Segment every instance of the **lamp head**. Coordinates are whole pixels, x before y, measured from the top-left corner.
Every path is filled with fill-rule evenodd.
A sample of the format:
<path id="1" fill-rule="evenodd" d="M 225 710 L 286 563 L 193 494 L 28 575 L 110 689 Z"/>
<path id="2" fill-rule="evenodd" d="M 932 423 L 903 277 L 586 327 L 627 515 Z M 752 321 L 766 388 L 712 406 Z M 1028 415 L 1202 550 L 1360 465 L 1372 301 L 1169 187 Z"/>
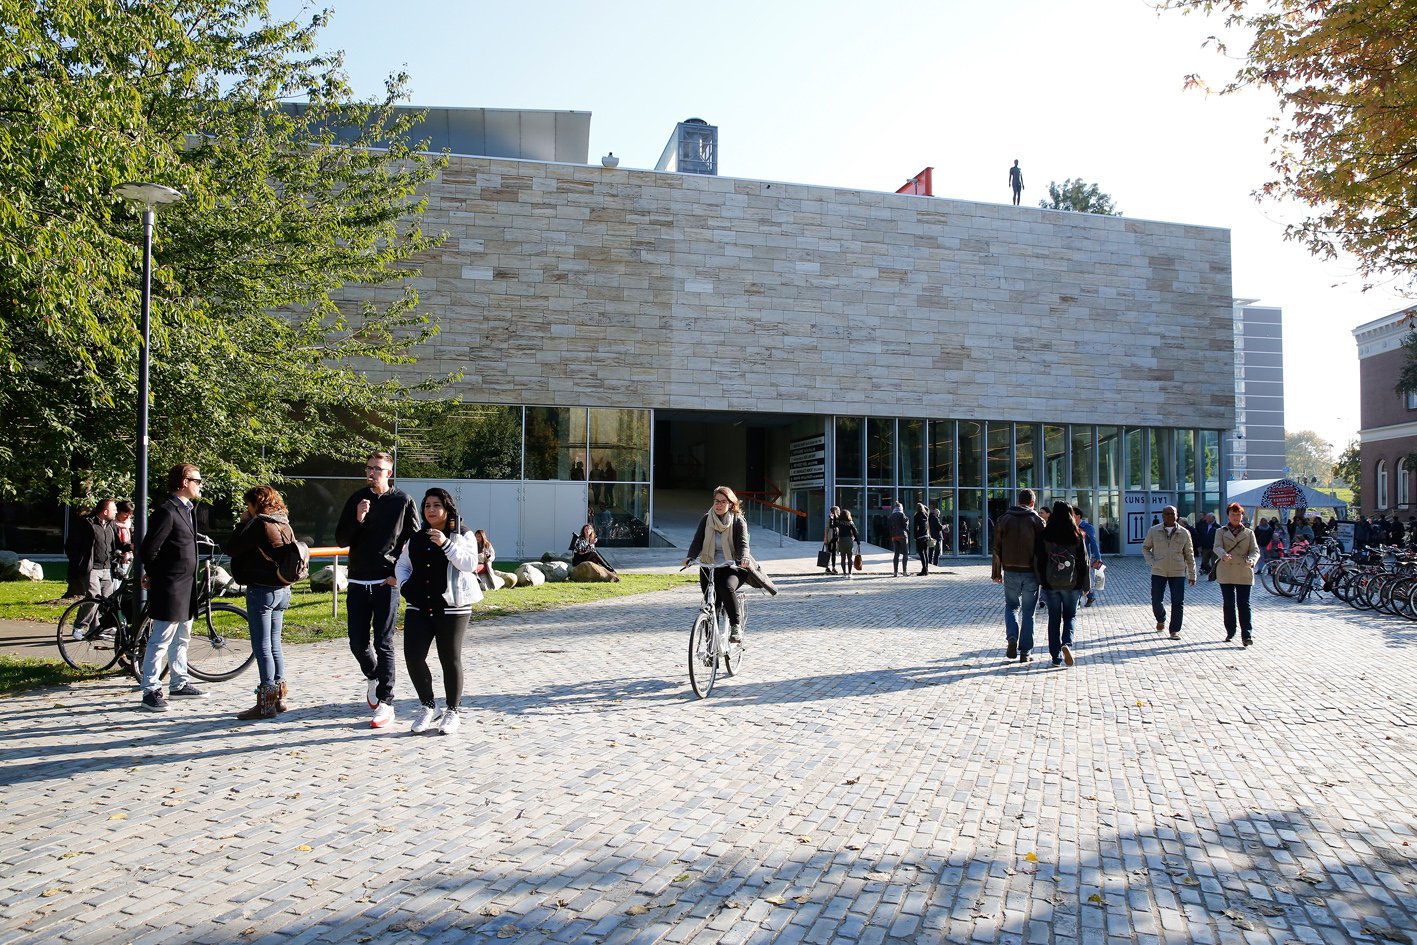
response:
<path id="1" fill-rule="evenodd" d="M 161 184 L 145 182 L 126 182 L 115 188 L 115 192 L 124 199 L 145 209 L 154 209 L 177 201 L 183 198 L 183 194 L 174 188 Z"/>

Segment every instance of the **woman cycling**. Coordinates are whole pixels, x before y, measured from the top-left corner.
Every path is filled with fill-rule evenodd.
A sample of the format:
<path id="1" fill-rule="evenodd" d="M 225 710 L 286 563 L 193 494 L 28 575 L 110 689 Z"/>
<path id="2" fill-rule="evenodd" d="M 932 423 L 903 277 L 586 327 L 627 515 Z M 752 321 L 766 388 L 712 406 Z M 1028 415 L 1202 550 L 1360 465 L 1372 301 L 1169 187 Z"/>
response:
<path id="1" fill-rule="evenodd" d="M 728 486 L 719 486 L 714 490 L 711 508 L 701 519 L 684 561 L 684 568 L 695 562 L 700 563 L 700 584 L 706 598 L 709 578 L 707 571 L 711 570 L 716 599 L 724 608 L 729 618 L 730 630 L 729 642 L 742 643 L 742 617 L 736 590 L 744 583 L 776 593 L 776 589 L 750 557 L 748 527 L 736 494 Z"/>
<path id="2" fill-rule="evenodd" d="M 473 603 L 482 600 L 482 590 L 474 574 L 479 557 L 473 536 L 461 523 L 451 494 L 437 487 L 427 490 L 421 507 L 425 528 L 408 540 L 395 566 L 395 577 L 405 601 L 404 653 L 407 670 L 421 704 L 420 714 L 410 730 L 418 734 L 436 727 L 442 735 L 456 734 L 460 724 L 459 709 L 463 685 L 462 649 Z M 446 706 L 444 713 L 437 712 L 431 674 L 427 661 L 428 650 L 435 642 L 442 667 Z"/>

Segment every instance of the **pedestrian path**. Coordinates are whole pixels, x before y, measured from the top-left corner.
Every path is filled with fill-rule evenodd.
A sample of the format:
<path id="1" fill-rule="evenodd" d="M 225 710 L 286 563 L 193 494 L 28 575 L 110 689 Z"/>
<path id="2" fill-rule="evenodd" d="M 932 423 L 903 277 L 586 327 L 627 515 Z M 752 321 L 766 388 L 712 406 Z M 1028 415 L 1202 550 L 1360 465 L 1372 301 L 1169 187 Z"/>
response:
<path id="1" fill-rule="evenodd" d="M 6 733 L 0 752 L 0 943 L 608 943 L 770 942 L 1325 943 L 1417 940 L 1417 681 L 1414 625 L 1256 595 L 1256 648 L 1221 644 L 1219 589 L 1205 584 L 1191 591 L 1183 639 L 1156 634 L 1140 562 L 1117 562 L 1102 604 L 1080 612 L 1077 667 L 1004 663 L 1000 598 L 984 564 L 956 563 L 924 578 L 783 576 L 778 598 L 752 597 L 743 672 L 697 702 L 685 677 L 687 630 L 697 603 L 692 588 L 476 623 L 468 636 L 466 722 L 459 737 L 407 735 L 414 705 L 404 684 L 393 731 L 370 731 L 358 670 L 338 643 L 290 648 L 293 711 L 272 723 L 235 723 L 229 716 L 250 703 L 254 678 L 213 686 L 209 698 L 162 715 L 141 713 L 126 682 L 107 680 L 4 699 Z"/>

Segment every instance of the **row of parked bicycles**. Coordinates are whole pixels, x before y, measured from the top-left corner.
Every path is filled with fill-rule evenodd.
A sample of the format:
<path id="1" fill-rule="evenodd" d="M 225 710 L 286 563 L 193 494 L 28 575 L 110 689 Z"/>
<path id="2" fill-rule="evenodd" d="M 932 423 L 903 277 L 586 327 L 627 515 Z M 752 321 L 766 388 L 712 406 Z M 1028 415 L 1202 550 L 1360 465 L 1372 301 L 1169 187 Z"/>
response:
<path id="1" fill-rule="evenodd" d="M 1285 556 L 1264 562 L 1258 572 L 1259 581 L 1271 594 L 1293 598 L 1300 602 L 1332 596 L 1359 610 L 1376 611 L 1417 621 L 1417 551 L 1395 546 L 1374 546 L 1346 554 L 1335 539 L 1327 539 L 1317 543 L 1297 545 Z"/>

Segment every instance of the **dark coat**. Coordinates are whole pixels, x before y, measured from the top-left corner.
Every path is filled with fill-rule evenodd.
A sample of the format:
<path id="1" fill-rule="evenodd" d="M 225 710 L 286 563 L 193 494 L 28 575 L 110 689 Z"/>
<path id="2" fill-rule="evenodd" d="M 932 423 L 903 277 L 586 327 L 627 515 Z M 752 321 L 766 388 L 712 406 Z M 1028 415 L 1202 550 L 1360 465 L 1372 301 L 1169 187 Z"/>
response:
<path id="1" fill-rule="evenodd" d="M 112 522 L 102 522 L 95 516 L 88 516 L 76 520 L 72 525 L 65 548 L 69 563 L 69 594 L 87 594 L 90 570 L 107 570 L 117 558 L 117 552 L 124 547 L 118 540 L 116 529 Z"/>
<path id="2" fill-rule="evenodd" d="M 198 559 L 196 545 L 196 534 L 193 512 L 174 493 L 155 509 L 149 520 L 140 551 L 144 570 L 150 581 L 148 595 L 150 615 L 155 619 L 185 621 L 195 617 L 196 609 Z"/>
<path id="3" fill-rule="evenodd" d="M 1090 591 L 1091 571 L 1085 535 L 1079 534 L 1076 540 L 1074 551 L 1075 565 L 1075 578 L 1072 590 L 1085 592 Z M 1046 577 L 1049 560 L 1044 533 L 1039 531 L 1035 545 L 1035 572 L 1042 590 L 1050 589 Z"/>
<path id="4" fill-rule="evenodd" d="M 351 580 L 380 581 L 393 576 L 395 565 L 405 544 L 419 530 L 414 500 L 396 487 L 379 495 L 367 486 L 358 490 L 347 500 L 336 528 L 336 542 L 349 548 L 348 575 Z M 363 499 L 370 500 L 370 508 L 363 522 L 357 521 L 356 506 Z"/>
<path id="5" fill-rule="evenodd" d="M 939 508 L 931 508 L 929 515 L 929 534 L 939 542 L 942 540 L 944 533 L 944 526 Z"/>
<path id="6" fill-rule="evenodd" d="M 903 541 L 908 538 L 909 522 L 903 510 L 893 509 L 887 517 L 887 525 L 890 539 Z"/>
<path id="7" fill-rule="evenodd" d="M 260 515 L 239 524 L 225 548 L 231 559 L 231 575 L 240 584 L 280 588 L 288 585 L 279 578 L 273 558 L 277 549 L 296 541 L 286 514 L 274 513 Z"/>
<path id="8" fill-rule="evenodd" d="M 919 543 L 932 536 L 930 526 L 928 514 L 917 511 L 912 518 L 912 526 L 913 536 L 916 542 Z"/>
<path id="9" fill-rule="evenodd" d="M 766 591 L 775 596 L 778 592 L 770 578 L 763 572 L 758 563 L 750 554 L 747 524 L 743 516 L 739 513 L 736 517 L 731 534 L 733 561 L 729 566 L 737 570 L 743 583 Z M 686 555 L 689 561 L 696 562 L 703 549 L 709 513 L 705 513 L 701 518 Z M 745 559 L 749 560 L 749 568 L 743 569 L 735 563 Z"/>

